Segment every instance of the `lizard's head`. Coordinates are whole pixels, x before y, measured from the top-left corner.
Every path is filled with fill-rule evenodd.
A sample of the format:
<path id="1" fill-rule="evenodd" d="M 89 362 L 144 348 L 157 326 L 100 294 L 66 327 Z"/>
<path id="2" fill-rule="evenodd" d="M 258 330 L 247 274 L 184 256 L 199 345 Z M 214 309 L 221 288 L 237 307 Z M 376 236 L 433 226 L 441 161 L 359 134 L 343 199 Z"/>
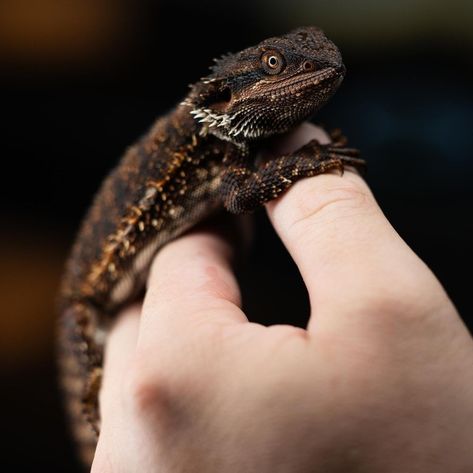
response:
<path id="1" fill-rule="evenodd" d="M 190 94 L 184 103 L 192 108 L 190 112 L 196 120 L 203 124 L 203 133 L 210 133 L 227 140 L 237 143 L 266 137 L 284 132 L 313 115 L 334 93 L 343 79 L 345 70 L 339 50 L 324 34 L 320 29 L 314 27 L 298 28 L 284 36 L 267 39 L 256 46 L 244 50 L 238 53 L 221 57 L 211 69 L 212 73 L 193 86 Z"/>

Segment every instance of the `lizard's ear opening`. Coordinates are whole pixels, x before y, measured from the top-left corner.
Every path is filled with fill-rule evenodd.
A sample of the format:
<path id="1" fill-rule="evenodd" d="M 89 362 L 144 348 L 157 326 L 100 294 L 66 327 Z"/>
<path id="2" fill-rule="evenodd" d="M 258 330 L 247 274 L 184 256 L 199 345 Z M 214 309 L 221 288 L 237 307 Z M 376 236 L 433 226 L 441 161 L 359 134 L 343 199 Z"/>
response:
<path id="1" fill-rule="evenodd" d="M 217 89 L 207 96 L 204 102 L 204 106 L 213 108 L 215 110 L 224 110 L 232 100 L 232 95 L 230 87 L 227 86 L 222 88 Z"/>
<path id="2" fill-rule="evenodd" d="M 211 110 L 216 113 L 224 113 L 232 102 L 233 96 L 231 89 L 224 80 L 217 78 L 212 78 L 208 77 L 193 85 L 190 94 L 183 103 L 191 107 L 195 110 Z"/>

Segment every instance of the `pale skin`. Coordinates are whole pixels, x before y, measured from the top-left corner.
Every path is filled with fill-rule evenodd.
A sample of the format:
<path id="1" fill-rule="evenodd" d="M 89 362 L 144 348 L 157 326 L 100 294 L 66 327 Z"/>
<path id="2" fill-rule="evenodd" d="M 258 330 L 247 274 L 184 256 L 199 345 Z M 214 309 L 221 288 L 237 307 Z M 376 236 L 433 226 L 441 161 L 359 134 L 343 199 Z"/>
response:
<path id="1" fill-rule="evenodd" d="M 266 206 L 270 220 L 300 270 L 308 290 L 312 311 L 306 330 L 284 325 L 267 327 L 249 322 L 240 308 L 240 292 L 231 267 L 232 247 L 214 232 L 195 231 L 169 244 L 155 257 L 143 305 L 129 308 L 120 315 L 107 342 L 103 385 L 100 397 L 102 428 L 92 469 L 92 473 L 125 472 L 181 473 L 185 472 L 326 473 L 343 472 L 382 473 L 465 473 L 473 471 L 473 345 L 471 337 L 438 280 L 390 226 L 363 179 L 348 169 L 342 177 L 334 173 L 301 180 L 280 198 Z M 326 134 L 310 125 L 304 125 L 278 146 L 281 152 L 293 151 L 314 137 L 326 143 Z"/>

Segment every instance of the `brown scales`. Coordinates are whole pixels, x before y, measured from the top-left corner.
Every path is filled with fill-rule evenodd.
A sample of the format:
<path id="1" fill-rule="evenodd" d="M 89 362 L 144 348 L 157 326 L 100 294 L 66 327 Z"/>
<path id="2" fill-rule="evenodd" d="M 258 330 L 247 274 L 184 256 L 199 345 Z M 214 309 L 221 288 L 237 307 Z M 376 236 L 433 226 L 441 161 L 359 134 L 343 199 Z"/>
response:
<path id="1" fill-rule="evenodd" d="M 255 46 L 222 58 L 213 67 L 210 75 L 193 85 L 186 99 L 171 112 L 159 120 L 139 142 L 129 149 L 118 165 L 104 181 L 81 227 L 66 268 L 60 298 L 59 358 L 65 395 L 74 431 L 85 464 L 90 466 L 100 427 L 97 396 L 100 388 L 103 351 L 108 325 L 118 310 L 138 296 L 142 291 L 152 257 L 163 245 L 223 206 L 233 214 L 251 211 L 283 193 L 297 180 L 333 169 L 343 170 L 345 164 L 359 166 L 363 164 L 356 150 L 347 147 L 340 134 L 330 146 L 312 141 L 294 153 L 275 158 L 265 163 L 257 163 L 256 154 L 264 139 L 290 130 L 316 112 L 334 93 L 343 79 L 345 71 L 338 48 L 318 29 L 309 26 L 277 38 L 270 38 Z"/>

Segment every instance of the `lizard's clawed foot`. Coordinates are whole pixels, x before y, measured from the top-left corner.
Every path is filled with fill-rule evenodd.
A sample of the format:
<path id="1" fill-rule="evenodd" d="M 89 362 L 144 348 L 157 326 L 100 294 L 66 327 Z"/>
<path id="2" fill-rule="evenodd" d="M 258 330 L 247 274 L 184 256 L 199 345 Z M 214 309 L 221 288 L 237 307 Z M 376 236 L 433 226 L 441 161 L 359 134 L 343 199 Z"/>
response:
<path id="1" fill-rule="evenodd" d="M 251 211 L 267 202 L 276 198 L 288 189 L 293 183 L 302 178 L 314 176 L 332 171 L 337 171 L 343 174 L 345 167 L 350 166 L 357 169 L 364 169 L 365 161 L 359 157 L 359 153 L 357 149 L 339 146 L 335 146 L 331 143 L 322 145 L 318 140 L 314 139 L 303 146 L 291 153 L 280 156 L 263 163 L 254 170 L 244 166 L 228 167 L 222 180 L 221 193 L 222 200 L 226 209 L 233 213 L 241 213 Z"/>
<path id="2" fill-rule="evenodd" d="M 354 148 L 344 147 L 331 143 L 327 144 L 322 144 L 314 139 L 309 142 L 296 152 L 301 154 L 308 158 L 311 158 L 321 162 L 328 161 L 340 161 L 342 169 L 345 166 L 351 166 L 363 173 L 366 171 L 366 161 L 360 158 L 360 151 Z"/>

